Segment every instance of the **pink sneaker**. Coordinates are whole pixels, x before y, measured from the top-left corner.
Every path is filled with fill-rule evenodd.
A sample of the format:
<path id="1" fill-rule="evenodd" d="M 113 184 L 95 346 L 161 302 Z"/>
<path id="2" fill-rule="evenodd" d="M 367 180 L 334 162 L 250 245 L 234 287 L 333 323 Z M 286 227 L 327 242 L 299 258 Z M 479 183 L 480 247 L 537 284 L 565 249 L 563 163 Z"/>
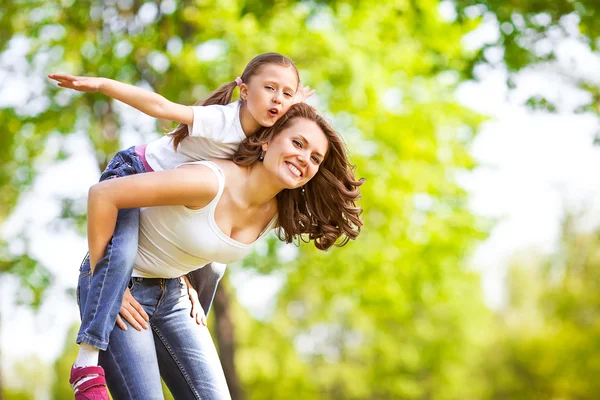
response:
<path id="1" fill-rule="evenodd" d="M 69 382 L 74 390 L 75 400 L 109 400 L 109 396 L 107 391 L 104 371 L 102 367 L 98 366 L 78 367 L 72 366 Z M 93 377 L 83 382 L 79 382 L 86 377 Z"/>

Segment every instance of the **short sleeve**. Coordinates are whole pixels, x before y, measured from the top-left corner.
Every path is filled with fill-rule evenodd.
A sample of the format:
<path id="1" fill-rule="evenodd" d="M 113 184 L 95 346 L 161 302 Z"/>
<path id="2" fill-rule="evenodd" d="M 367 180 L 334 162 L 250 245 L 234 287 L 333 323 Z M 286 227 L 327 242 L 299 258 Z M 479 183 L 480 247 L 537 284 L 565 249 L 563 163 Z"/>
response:
<path id="1" fill-rule="evenodd" d="M 223 137 L 224 134 L 231 124 L 232 114 L 226 107 L 218 105 L 211 105 L 209 106 L 191 106 L 193 113 L 193 124 L 188 126 L 190 136 L 202 137 L 208 139 L 216 141 Z"/>

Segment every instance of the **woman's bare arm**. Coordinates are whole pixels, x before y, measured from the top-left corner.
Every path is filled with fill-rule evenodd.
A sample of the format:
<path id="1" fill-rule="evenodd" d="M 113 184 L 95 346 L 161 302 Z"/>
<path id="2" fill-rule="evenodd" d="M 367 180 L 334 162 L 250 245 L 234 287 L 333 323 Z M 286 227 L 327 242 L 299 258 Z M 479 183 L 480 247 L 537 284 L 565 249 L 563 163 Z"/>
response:
<path id="1" fill-rule="evenodd" d="M 88 199 L 88 242 L 90 257 L 90 264 L 93 271 L 97 262 L 101 259 L 112 236 L 115 228 L 119 209 L 171 205 L 181 205 L 193 208 L 200 208 L 205 206 L 216 196 L 218 189 L 218 180 L 210 168 L 200 165 L 189 165 L 171 170 L 139 174 L 100 182 L 90 188 Z"/>

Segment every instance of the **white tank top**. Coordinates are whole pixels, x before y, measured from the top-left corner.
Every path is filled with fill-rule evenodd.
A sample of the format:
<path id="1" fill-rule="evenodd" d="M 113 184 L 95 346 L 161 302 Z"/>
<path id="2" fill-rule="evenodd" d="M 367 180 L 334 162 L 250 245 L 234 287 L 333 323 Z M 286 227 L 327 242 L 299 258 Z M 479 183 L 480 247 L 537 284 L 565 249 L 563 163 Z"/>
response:
<path id="1" fill-rule="evenodd" d="M 215 210 L 224 190 L 225 182 L 225 177 L 221 168 L 211 161 L 201 161 L 188 164 L 206 165 L 217 175 L 218 185 L 218 191 L 214 199 L 202 209 L 190 209 L 182 205 L 151 207 L 141 209 L 140 213 L 139 234 L 139 244 L 134 269 L 132 276 L 138 277 L 171 278 L 179 277 L 203 266 L 210 262 L 216 262 L 227 264 L 240 260 L 250 252 L 255 242 L 248 244 L 241 243 L 231 238 L 220 230 L 216 223 L 214 216 Z M 275 226 L 277 219 L 276 215 L 261 233 L 257 241 Z"/>

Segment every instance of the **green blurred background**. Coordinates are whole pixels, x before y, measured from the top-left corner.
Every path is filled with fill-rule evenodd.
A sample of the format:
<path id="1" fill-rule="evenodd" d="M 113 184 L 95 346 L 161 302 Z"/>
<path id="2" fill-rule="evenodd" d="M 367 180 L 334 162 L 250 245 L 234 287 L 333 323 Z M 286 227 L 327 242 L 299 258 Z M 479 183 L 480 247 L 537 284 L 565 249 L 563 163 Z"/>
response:
<path id="1" fill-rule="evenodd" d="M 78 318 L 74 293 L 78 262 L 85 252 L 85 210 L 87 189 L 116 150 L 152 140 L 174 126 L 167 121 L 154 121 L 101 95 L 62 91 L 44 77 L 51 72 L 104 76 L 149 88 L 176 102 L 191 104 L 240 74 L 247 61 L 261 52 L 278 51 L 293 58 L 304 82 L 318 91 L 311 103 L 328 116 L 345 139 L 359 175 L 368 179 L 361 192 L 365 228 L 357 240 L 344 247 L 321 253 L 308 245 L 285 246 L 273 237 L 239 265 L 230 266 L 219 290 L 209 321 L 235 399 L 600 399 L 600 231 L 593 211 L 597 197 L 571 201 L 566 187 L 552 218 L 557 235 L 546 247 L 510 247 L 492 264 L 500 273 L 488 275 L 475 255 L 483 248 L 482 258 L 495 258 L 489 247 L 503 246 L 493 237 L 504 213 L 493 211 L 504 195 L 526 204 L 542 170 L 529 169 L 547 149 L 551 139 L 580 142 L 596 158 L 600 79 L 597 75 L 600 18 L 595 1 L 539 0 L 468 1 L 402 0 L 387 1 L 169 0 L 40 1 L 4 0 L 0 6 L 0 210 L 0 300 L 0 399 L 72 399 L 67 376 L 77 350 L 74 341 Z M 532 174 L 531 184 L 512 187 L 509 182 L 484 213 L 474 205 L 474 193 L 486 192 L 487 175 L 477 175 L 489 165 L 474 156 L 480 134 L 509 116 L 477 106 L 495 96 L 519 108 L 522 118 L 544 118 L 551 123 L 529 128 L 518 122 L 499 136 L 517 160 L 527 133 L 534 134 L 535 147 L 515 173 Z M 592 187 L 598 164 L 576 164 L 591 177 L 581 185 Z M 468 91 L 493 75 L 502 88 Z M 568 147 L 550 154 L 559 167 Z M 556 137 L 544 134 L 549 124 L 558 127 Z M 537 78 L 540 90 L 519 92 L 520 87 L 534 86 Z M 584 118 L 586 131 L 569 122 Z M 487 151 L 494 154 L 495 144 L 487 142 Z M 42 228 L 51 232 L 40 239 Z"/>

